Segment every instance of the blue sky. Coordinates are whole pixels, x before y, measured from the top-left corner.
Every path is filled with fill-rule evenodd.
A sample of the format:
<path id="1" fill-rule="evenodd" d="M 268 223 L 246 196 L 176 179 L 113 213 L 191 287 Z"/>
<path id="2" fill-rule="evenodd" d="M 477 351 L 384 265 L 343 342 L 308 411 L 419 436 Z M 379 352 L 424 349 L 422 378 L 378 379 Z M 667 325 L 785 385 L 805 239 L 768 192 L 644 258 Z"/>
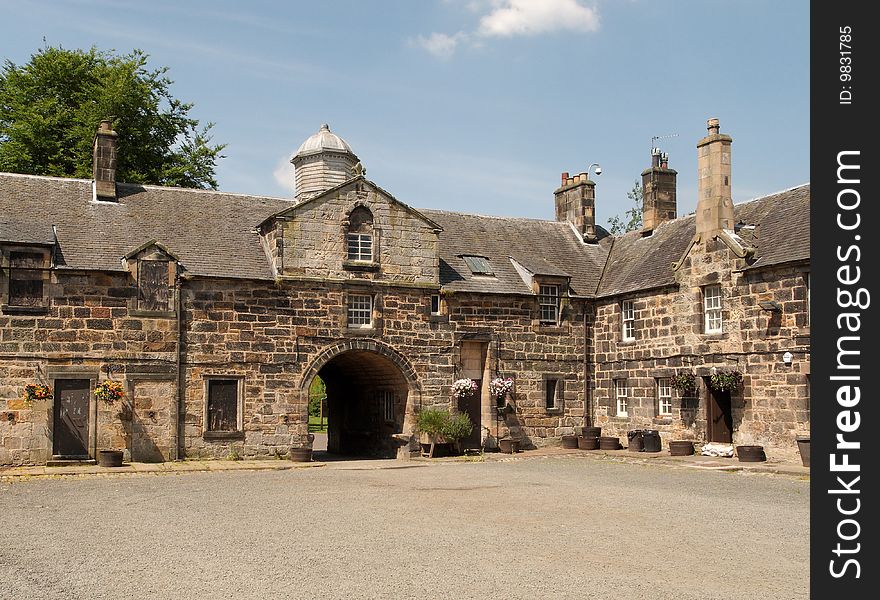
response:
<path id="1" fill-rule="evenodd" d="M 169 66 L 175 97 L 195 103 L 193 117 L 215 123 L 214 140 L 229 144 L 216 172 L 222 191 L 291 196 L 292 175 L 283 167 L 293 151 L 325 121 L 352 146 L 375 182 L 411 206 L 501 215 L 553 218 L 553 193 L 564 170 L 575 174 L 598 162 L 604 171 L 597 180 L 597 221 L 601 224 L 630 206 L 626 193 L 650 161 L 651 136 L 677 134 L 658 142 L 678 171 L 679 214 L 693 211 L 696 204 L 696 141 L 705 134 L 706 118 L 719 117 L 722 131 L 734 137 L 732 185 L 737 202 L 801 184 L 809 180 L 809 3 L 799 0 L 375 0 L 319 2 L 129 1 L 93 0 L 38 2 L 0 0 L 4 23 L 0 57 L 23 64 L 44 42 L 69 48 L 142 49 L 151 55 L 151 66 Z"/>

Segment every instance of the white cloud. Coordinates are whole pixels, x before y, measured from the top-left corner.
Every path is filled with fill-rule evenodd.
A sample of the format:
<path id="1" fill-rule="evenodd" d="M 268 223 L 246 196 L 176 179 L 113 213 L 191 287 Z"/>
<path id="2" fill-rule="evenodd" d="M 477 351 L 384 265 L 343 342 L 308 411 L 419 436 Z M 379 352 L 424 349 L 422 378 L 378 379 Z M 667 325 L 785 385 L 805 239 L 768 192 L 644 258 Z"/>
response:
<path id="1" fill-rule="evenodd" d="M 464 37 L 461 32 L 453 35 L 449 35 L 435 32 L 426 37 L 420 35 L 413 41 L 418 45 L 422 47 L 437 58 L 446 59 L 450 58 L 454 53 L 459 42 Z"/>
<path id="2" fill-rule="evenodd" d="M 581 33 L 597 31 L 600 23 L 598 12 L 593 8 L 582 5 L 579 0 L 474 0 L 465 5 L 468 10 L 478 13 L 485 13 L 480 18 L 478 28 L 472 33 L 461 31 L 451 35 L 445 33 L 435 32 L 427 36 L 418 36 L 413 42 L 439 59 L 449 59 L 463 42 L 469 42 L 472 47 L 481 47 L 488 38 L 523 36 L 531 36 L 562 31 L 571 31 Z"/>
<path id="3" fill-rule="evenodd" d="M 282 187 L 292 193 L 295 191 L 294 168 L 290 161 L 290 157 L 286 156 L 281 158 L 273 172 L 273 176 L 276 182 Z"/>
<path id="4" fill-rule="evenodd" d="M 591 32 L 598 30 L 599 20 L 596 10 L 581 5 L 575 0 L 500 0 L 492 3 L 496 7 L 489 14 L 482 17 L 480 21 L 479 34 L 489 37 L 508 37 L 518 35 L 534 35 L 559 31 Z"/>

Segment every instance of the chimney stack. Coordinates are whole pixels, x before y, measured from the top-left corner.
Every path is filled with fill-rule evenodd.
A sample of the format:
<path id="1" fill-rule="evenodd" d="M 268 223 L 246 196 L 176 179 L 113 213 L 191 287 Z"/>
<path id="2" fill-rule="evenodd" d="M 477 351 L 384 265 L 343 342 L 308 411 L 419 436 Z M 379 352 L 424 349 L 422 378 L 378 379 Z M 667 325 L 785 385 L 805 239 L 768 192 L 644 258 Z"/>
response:
<path id="1" fill-rule="evenodd" d="M 595 212 L 595 183 L 589 179 L 587 173 L 580 173 L 572 177 L 566 173 L 562 173 L 562 185 L 554 192 L 556 220 L 560 222 L 567 222 L 574 226 L 584 241 L 591 243 L 596 241 Z"/>
<path id="2" fill-rule="evenodd" d="M 697 235 L 705 239 L 723 229 L 734 230 L 734 215 L 731 188 L 731 149 L 732 137 L 719 133 L 720 127 L 718 118 L 712 118 L 707 121 L 708 134 L 698 142 L 698 200 L 696 214 Z"/>
<path id="3" fill-rule="evenodd" d="M 96 195 L 98 199 L 108 201 L 117 201 L 116 180 L 117 156 L 117 133 L 111 128 L 111 120 L 102 120 L 95 136 L 93 151 L 93 175 L 95 182 Z"/>
<path id="4" fill-rule="evenodd" d="M 662 223 L 675 219 L 677 215 L 677 171 L 668 168 L 668 155 L 661 152 L 659 148 L 653 148 L 652 153 L 652 166 L 642 172 L 643 209 L 642 214 L 643 219 L 642 235 L 649 235 Z"/>

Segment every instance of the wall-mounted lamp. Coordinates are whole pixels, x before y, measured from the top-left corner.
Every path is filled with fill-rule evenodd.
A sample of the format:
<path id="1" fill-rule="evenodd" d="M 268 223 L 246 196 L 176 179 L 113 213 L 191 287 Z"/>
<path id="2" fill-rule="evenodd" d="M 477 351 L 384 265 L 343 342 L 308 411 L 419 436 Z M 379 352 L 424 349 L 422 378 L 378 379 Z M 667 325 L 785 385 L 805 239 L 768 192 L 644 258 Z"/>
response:
<path id="1" fill-rule="evenodd" d="M 782 306 L 777 302 L 773 300 L 759 301 L 759 306 L 764 310 L 775 312 L 782 312 Z"/>
<path id="2" fill-rule="evenodd" d="M 601 166 L 597 163 L 592 163 L 588 166 L 587 173 L 588 180 L 590 171 L 594 166 L 595 168 L 594 172 L 597 176 L 601 175 L 602 171 L 602 170 Z"/>
<path id="3" fill-rule="evenodd" d="M 782 357 L 783 362 L 787 365 L 791 365 L 793 358 L 793 354 L 790 352 L 785 352 Z"/>

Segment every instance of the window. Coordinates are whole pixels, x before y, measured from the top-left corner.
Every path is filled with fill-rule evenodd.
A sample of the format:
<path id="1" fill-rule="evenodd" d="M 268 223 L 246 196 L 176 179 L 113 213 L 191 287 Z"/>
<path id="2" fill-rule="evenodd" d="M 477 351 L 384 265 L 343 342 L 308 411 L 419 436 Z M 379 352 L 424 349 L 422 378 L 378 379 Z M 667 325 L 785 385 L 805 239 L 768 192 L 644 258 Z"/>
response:
<path id="1" fill-rule="evenodd" d="M 138 265 L 138 309 L 148 311 L 170 311 L 169 279 L 169 262 L 160 260 L 139 260 Z"/>
<path id="2" fill-rule="evenodd" d="M 440 295 L 431 295 L 430 302 L 430 310 L 432 315 L 439 315 L 441 312 L 441 299 Z"/>
<path id="3" fill-rule="evenodd" d="M 635 320 L 634 301 L 630 300 L 626 300 L 621 303 L 622 333 L 622 339 L 625 341 L 630 341 L 635 339 L 634 330 L 635 332 Z"/>
<path id="4" fill-rule="evenodd" d="M 12 306 L 35 307 L 43 306 L 43 279 L 44 255 L 36 252 L 18 252 L 12 251 L 10 255 L 8 304 Z"/>
<path id="5" fill-rule="evenodd" d="M 472 274 L 476 275 L 493 276 L 494 273 L 488 259 L 486 257 L 470 255 L 462 255 L 462 257 Z"/>
<path id="6" fill-rule="evenodd" d="M 672 393 L 671 380 L 668 378 L 657 378 L 657 385 L 658 416 L 672 416 Z"/>
<path id="7" fill-rule="evenodd" d="M 239 379 L 209 379 L 207 383 L 207 407 L 206 432 L 235 432 L 240 430 L 239 397 Z"/>
<path id="8" fill-rule="evenodd" d="M 616 416 L 621 417 L 628 417 L 628 391 L 627 380 L 620 380 L 615 380 L 616 412 Z"/>
<path id="9" fill-rule="evenodd" d="M 562 382 L 558 379 L 545 379 L 545 406 L 547 410 L 562 409 L 561 402 Z"/>
<path id="10" fill-rule="evenodd" d="M 372 325 L 372 314 L 373 300 L 372 296 L 352 294 L 348 300 L 347 319 L 348 327 L 357 328 L 370 328 Z"/>
<path id="11" fill-rule="evenodd" d="M 718 333 L 722 332 L 722 301 L 721 286 L 717 285 L 713 285 L 704 287 L 704 317 L 705 333 Z"/>
<path id="12" fill-rule="evenodd" d="M 380 409 L 383 419 L 386 423 L 394 421 L 394 395 L 393 391 L 387 390 L 379 391 L 379 399 Z"/>
<path id="13" fill-rule="evenodd" d="M 542 323 L 558 323 L 560 301 L 558 285 L 539 285 L 539 297 L 540 319 Z"/>
<path id="14" fill-rule="evenodd" d="M 373 217 L 371 212 L 363 206 L 358 206 L 349 213 L 347 237 L 347 252 L 348 260 L 360 262 L 373 262 Z"/>

